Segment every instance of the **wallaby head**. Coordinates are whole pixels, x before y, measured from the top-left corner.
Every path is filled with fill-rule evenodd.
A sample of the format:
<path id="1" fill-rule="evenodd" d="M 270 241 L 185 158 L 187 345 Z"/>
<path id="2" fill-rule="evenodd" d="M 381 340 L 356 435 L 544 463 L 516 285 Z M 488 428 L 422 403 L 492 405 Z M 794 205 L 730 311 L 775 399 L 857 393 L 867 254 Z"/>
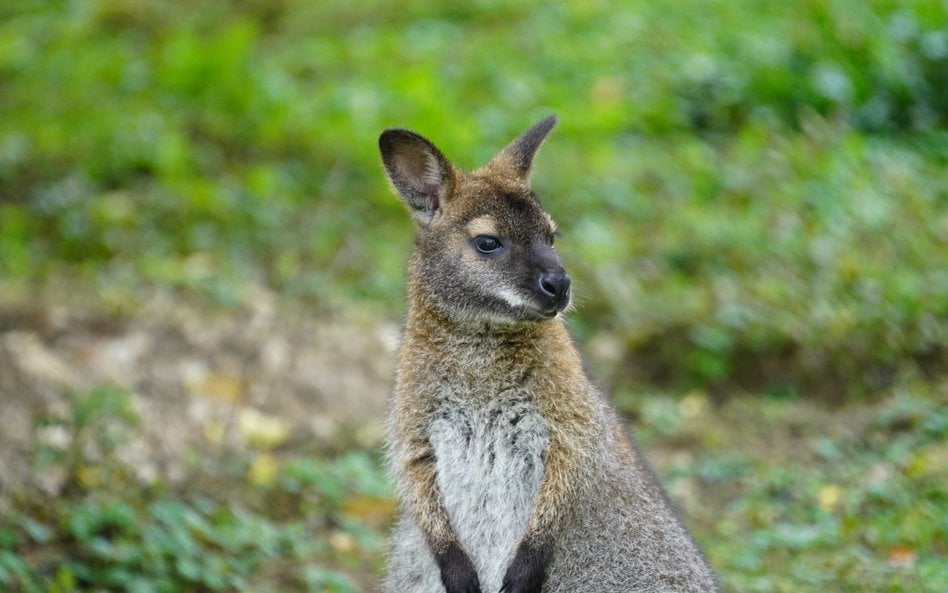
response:
<path id="1" fill-rule="evenodd" d="M 512 142 L 485 165 L 468 174 L 454 165 L 428 139 L 408 130 L 388 129 L 379 138 L 381 155 L 389 180 L 410 211 L 416 227 L 416 247 L 410 266 L 409 291 L 422 291 L 415 296 L 429 299 L 451 317 L 469 322 L 513 323 L 527 321 L 542 321 L 556 316 L 570 304 L 570 281 L 553 246 L 556 230 L 555 223 L 543 208 L 529 181 L 533 158 L 542 141 L 557 122 L 552 116 L 537 123 Z"/>

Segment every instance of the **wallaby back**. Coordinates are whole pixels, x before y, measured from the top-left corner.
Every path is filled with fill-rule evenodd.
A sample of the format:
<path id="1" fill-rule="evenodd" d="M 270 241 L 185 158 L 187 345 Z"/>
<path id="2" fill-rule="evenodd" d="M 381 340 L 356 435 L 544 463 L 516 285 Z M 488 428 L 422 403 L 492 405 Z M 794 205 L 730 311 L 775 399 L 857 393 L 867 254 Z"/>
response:
<path id="1" fill-rule="evenodd" d="M 389 419 L 388 441 L 390 461 L 401 501 L 401 516 L 393 534 L 390 567 L 382 588 L 385 593 L 472 593 L 480 591 L 519 593 L 610 593 L 640 591 L 717 591 L 715 580 L 701 554 L 676 517 L 657 482 L 604 397 L 590 384 L 561 316 L 571 301 L 571 283 L 553 246 L 557 228 L 528 184 L 533 156 L 557 120 L 551 117 L 534 125 L 478 171 L 463 173 L 426 139 L 408 130 L 386 130 L 379 141 L 386 174 L 416 221 L 416 242 L 408 273 L 408 313 Z"/>

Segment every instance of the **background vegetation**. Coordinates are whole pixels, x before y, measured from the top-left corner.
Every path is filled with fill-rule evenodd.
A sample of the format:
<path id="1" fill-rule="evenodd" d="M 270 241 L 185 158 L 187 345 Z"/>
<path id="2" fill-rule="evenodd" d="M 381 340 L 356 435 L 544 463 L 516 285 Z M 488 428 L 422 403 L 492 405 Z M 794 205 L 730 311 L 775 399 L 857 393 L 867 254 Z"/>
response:
<path id="1" fill-rule="evenodd" d="M 261 285 L 320 314 L 354 307 L 388 319 L 399 316 L 410 225 L 382 179 L 374 141 L 385 126 L 408 126 L 430 137 L 458 164 L 471 169 L 538 118 L 555 111 L 562 123 L 538 159 L 534 184 L 565 233 L 561 246 L 583 304 L 571 322 L 578 339 L 603 355 L 597 371 L 634 419 L 727 585 L 735 590 L 944 590 L 948 588 L 945 484 L 948 311 L 948 10 L 941 0 L 767 0 L 599 1 L 351 2 L 240 0 L 22 0 L 0 4 L 0 290 L 24 295 L 82 286 L 113 312 L 134 315 L 138 296 L 164 288 L 213 306 L 244 307 Z M 359 566 L 380 567 L 388 493 L 372 452 L 286 452 L 266 480 L 252 479 L 251 458 L 194 464 L 191 487 L 136 490 L 102 443 L 88 462 L 36 453 L 35 464 L 57 464 L 75 478 L 66 496 L 48 502 L 26 492 L 0 525 L 0 586 L 17 591 L 339 590 L 363 587 Z M 116 395 L 77 394 L 73 414 L 45 420 L 75 432 L 88 422 L 134 423 Z M 85 467 L 96 467 L 115 479 L 90 479 Z M 661 456 L 684 447 L 700 457 Z M 689 492 L 712 505 L 689 504 Z"/>

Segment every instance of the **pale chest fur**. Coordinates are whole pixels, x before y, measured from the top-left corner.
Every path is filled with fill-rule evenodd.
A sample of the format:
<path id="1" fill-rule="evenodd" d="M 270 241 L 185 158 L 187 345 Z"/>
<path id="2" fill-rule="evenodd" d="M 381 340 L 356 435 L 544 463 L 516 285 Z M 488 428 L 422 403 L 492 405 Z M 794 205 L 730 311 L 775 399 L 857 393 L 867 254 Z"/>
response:
<path id="1" fill-rule="evenodd" d="M 453 527 L 460 541 L 470 554 L 481 578 L 482 591 L 499 591 L 504 573 L 525 530 L 543 473 L 544 452 L 549 441 L 547 424 L 525 392 L 515 388 L 474 397 L 469 394 L 442 393 L 430 420 L 428 436 L 435 452 L 437 484 Z"/>

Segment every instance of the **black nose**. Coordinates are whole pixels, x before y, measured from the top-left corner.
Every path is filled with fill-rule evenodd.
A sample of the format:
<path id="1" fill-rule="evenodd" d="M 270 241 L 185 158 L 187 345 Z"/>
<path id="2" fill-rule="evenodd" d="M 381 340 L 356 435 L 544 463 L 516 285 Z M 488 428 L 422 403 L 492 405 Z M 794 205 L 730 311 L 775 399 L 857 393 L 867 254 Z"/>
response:
<path id="1" fill-rule="evenodd" d="M 547 296 L 555 299 L 558 305 L 562 305 L 567 297 L 571 283 L 570 278 L 563 270 L 541 273 L 539 280 L 540 291 Z"/>

